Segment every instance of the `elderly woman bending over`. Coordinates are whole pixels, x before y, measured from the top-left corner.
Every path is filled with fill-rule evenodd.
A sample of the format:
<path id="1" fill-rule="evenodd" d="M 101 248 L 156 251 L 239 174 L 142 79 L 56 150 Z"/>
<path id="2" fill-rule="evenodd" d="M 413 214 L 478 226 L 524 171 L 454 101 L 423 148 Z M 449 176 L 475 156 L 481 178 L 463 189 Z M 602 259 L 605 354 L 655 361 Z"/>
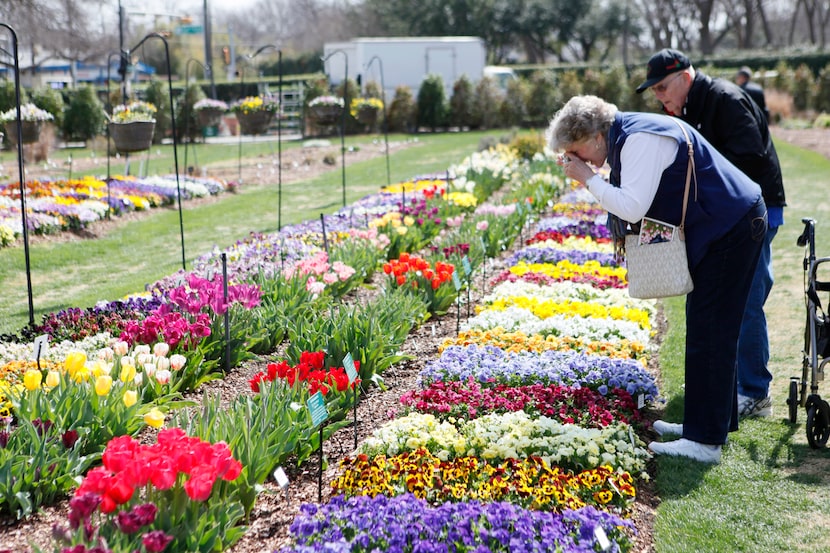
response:
<path id="1" fill-rule="evenodd" d="M 680 223 L 688 160 L 686 134 L 692 143 L 695 168 L 685 222 L 687 257 L 695 289 L 686 296 L 686 335 L 684 416 L 682 424 L 655 421 L 654 432 L 681 435 L 682 439 L 648 444 L 653 453 L 685 457 L 708 463 L 718 463 L 728 432 L 738 429 L 736 382 L 736 351 L 741 321 L 766 228 L 766 209 L 759 186 L 716 151 L 706 140 L 682 120 L 663 115 L 617 111 L 617 107 L 595 96 L 575 96 L 555 115 L 546 134 L 551 150 L 564 152 L 562 164 L 567 176 L 584 184 L 608 212 L 627 222 L 637 223 L 645 216 L 675 225 Z M 610 184 L 593 170 L 607 163 L 610 167 Z"/>

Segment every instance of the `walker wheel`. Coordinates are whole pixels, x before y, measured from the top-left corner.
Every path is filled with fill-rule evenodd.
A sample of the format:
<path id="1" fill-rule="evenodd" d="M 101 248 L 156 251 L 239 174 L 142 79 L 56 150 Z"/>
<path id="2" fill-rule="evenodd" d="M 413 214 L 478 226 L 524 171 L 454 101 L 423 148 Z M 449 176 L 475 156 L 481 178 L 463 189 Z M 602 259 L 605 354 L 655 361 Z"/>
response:
<path id="1" fill-rule="evenodd" d="M 797 421 L 797 416 L 799 404 L 798 397 L 798 382 L 795 380 L 791 380 L 789 384 L 789 395 L 787 400 L 787 404 L 789 408 L 789 419 L 790 423 L 795 424 Z"/>
<path id="2" fill-rule="evenodd" d="M 815 449 L 824 448 L 830 435 L 830 405 L 825 401 L 820 399 L 813 402 L 808 410 L 806 427 L 808 442 L 811 447 Z"/>

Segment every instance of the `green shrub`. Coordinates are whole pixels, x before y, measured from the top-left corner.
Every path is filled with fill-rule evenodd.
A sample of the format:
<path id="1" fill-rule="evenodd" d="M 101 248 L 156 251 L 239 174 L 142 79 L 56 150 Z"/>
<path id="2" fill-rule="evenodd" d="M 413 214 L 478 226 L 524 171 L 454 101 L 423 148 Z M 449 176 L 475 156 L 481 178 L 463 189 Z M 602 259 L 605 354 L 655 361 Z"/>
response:
<path id="1" fill-rule="evenodd" d="M 501 126 L 500 113 L 500 108 L 504 95 L 497 85 L 496 81 L 491 77 L 484 77 L 476 84 L 473 108 L 473 115 L 476 128 L 486 129 L 497 128 Z"/>
<path id="2" fill-rule="evenodd" d="M 570 70 L 562 73 L 558 80 L 558 86 L 561 96 L 561 104 L 556 107 L 556 110 L 560 109 L 568 100 L 574 96 L 580 95 L 584 93 L 582 82 L 582 80 L 577 72 Z"/>
<path id="3" fill-rule="evenodd" d="M 10 110 L 16 106 L 16 92 L 14 82 L 11 80 L 5 80 L 0 83 L 0 113 Z M 28 96 L 26 90 L 21 86 L 20 93 L 20 101 L 21 105 L 28 101 Z"/>
<path id="4" fill-rule="evenodd" d="M 545 140 L 543 135 L 539 133 L 524 133 L 516 136 L 510 143 L 510 147 L 516 151 L 520 157 L 526 160 L 530 160 L 538 153 L 542 153 L 546 145 Z"/>
<path id="5" fill-rule="evenodd" d="M 58 129 L 62 128 L 62 123 L 64 116 L 65 103 L 62 95 L 58 90 L 48 87 L 42 87 L 33 91 L 31 95 L 31 101 L 38 107 L 52 114 L 54 118 L 54 124 Z"/>
<path id="6" fill-rule="evenodd" d="M 434 74 L 429 74 L 422 82 L 417 97 L 417 123 L 419 128 L 424 127 L 429 128 L 434 132 L 440 127 L 446 125 L 448 108 L 445 95 L 443 79 L 440 75 Z"/>
<path id="7" fill-rule="evenodd" d="M 372 80 L 367 82 L 364 87 L 364 97 L 369 98 L 374 98 L 383 99 L 383 92 L 381 86 L 377 81 Z"/>
<path id="8" fill-rule="evenodd" d="M 526 103 L 528 124 L 532 127 L 542 127 L 547 125 L 554 114 L 563 104 L 561 92 L 558 88 L 554 72 L 541 70 L 533 73 L 530 80 Z"/>
<path id="9" fill-rule="evenodd" d="M 474 93 L 472 83 L 465 73 L 454 83 L 452 96 L 450 100 L 450 112 L 449 116 L 451 125 L 456 126 L 460 128 L 473 126 L 473 109 Z"/>
<path id="10" fill-rule="evenodd" d="M 635 89 L 629 89 L 625 73 L 622 66 L 616 65 L 601 72 L 598 77 L 597 87 L 597 95 L 607 101 L 620 107 L 625 105 L 630 94 Z"/>
<path id="11" fill-rule="evenodd" d="M 361 97 L 360 87 L 358 86 L 356 81 L 350 78 L 345 85 L 341 82 L 334 90 L 334 95 L 343 98 L 345 102 L 346 128 L 347 134 L 355 134 L 363 131 L 364 125 L 358 122 L 355 117 L 351 115 L 349 108 L 353 99 Z"/>
<path id="12" fill-rule="evenodd" d="M 795 71 L 793 81 L 793 90 L 792 90 L 794 106 L 797 111 L 805 111 L 813 107 L 813 99 L 815 92 L 815 84 L 812 72 L 806 64 L 800 64 Z"/>
<path id="13" fill-rule="evenodd" d="M 522 79 L 514 79 L 508 81 L 505 95 L 501 103 L 499 110 L 502 124 L 508 127 L 519 127 L 525 124 L 527 113 L 526 100 L 529 96 L 528 91 L 528 84 L 526 80 Z"/>
<path id="14" fill-rule="evenodd" d="M 830 114 L 822 112 L 814 120 L 812 126 L 816 128 L 830 128 Z"/>
<path id="15" fill-rule="evenodd" d="M 794 70 L 783 60 L 778 62 L 775 68 L 775 76 L 772 81 L 772 88 L 773 88 L 782 92 L 792 94 L 794 87 Z"/>
<path id="16" fill-rule="evenodd" d="M 64 113 L 63 127 L 63 134 L 66 139 L 71 139 L 88 141 L 104 132 L 106 117 L 103 105 L 97 96 L 93 88 L 88 86 L 82 86 L 70 92 L 68 106 Z"/>
<path id="17" fill-rule="evenodd" d="M 176 100 L 176 125 L 178 135 L 192 141 L 201 135 L 201 126 L 196 112 L 192 107 L 201 99 L 206 98 L 205 94 L 200 86 L 194 83 L 187 86 L 183 93 Z"/>
<path id="18" fill-rule="evenodd" d="M 160 144 L 163 138 L 167 136 L 172 129 L 172 122 L 170 114 L 170 101 L 168 85 L 157 79 L 152 79 L 147 87 L 144 100 L 156 106 L 157 110 L 155 117 L 156 121 L 153 139 L 153 144 Z"/>
<path id="19" fill-rule="evenodd" d="M 413 95 L 411 89 L 406 86 L 397 86 L 394 97 L 391 102 L 388 110 L 389 126 L 388 130 L 392 132 L 414 132 L 415 128 L 416 114 L 416 107 Z"/>
<path id="20" fill-rule="evenodd" d="M 823 112 L 830 112 L 830 64 L 829 64 L 820 70 L 816 86 L 814 106 L 816 110 Z"/>

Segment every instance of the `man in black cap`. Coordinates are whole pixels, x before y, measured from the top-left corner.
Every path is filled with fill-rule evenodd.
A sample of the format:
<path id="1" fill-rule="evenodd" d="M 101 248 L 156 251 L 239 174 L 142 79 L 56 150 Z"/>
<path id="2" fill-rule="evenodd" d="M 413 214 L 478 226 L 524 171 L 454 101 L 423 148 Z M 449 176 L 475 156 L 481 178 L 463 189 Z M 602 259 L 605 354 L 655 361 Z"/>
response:
<path id="1" fill-rule="evenodd" d="M 750 68 L 746 66 L 742 66 L 736 74 L 735 79 L 736 84 L 744 90 L 756 103 L 760 107 L 766 118 L 769 122 L 769 111 L 766 105 L 764 91 L 762 87 L 755 82 L 751 82 L 752 72 Z"/>
<path id="2" fill-rule="evenodd" d="M 770 134 L 766 118 L 760 107 L 736 84 L 724 79 L 715 79 L 695 70 L 687 56 L 675 49 L 663 49 L 652 56 L 648 63 L 646 80 L 635 90 L 639 93 L 650 88 L 661 103 L 665 112 L 682 119 L 696 128 L 717 150 L 761 187 L 768 210 L 768 231 L 758 264 L 744 315 L 738 347 L 737 411 L 739 416 L 770 416 L 773 410 L 768 388 L 773 376 L 768 370 L 769 348 L 767 328 L 763 307 L 773 283 L 771 260 L 771 242 L 783 220 L 783 208 L 786 204 L 780 165 Z"/>

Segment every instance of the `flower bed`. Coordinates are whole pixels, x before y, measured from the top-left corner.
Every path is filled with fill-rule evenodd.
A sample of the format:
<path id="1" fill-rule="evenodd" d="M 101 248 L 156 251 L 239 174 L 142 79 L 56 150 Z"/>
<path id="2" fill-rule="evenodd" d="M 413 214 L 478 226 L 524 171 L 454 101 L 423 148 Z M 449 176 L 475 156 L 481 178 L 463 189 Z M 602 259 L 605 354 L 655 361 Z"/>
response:
<path id="1" fill-rule="evenodd" d="M 235 522 L 251 511 L 262 486 L 281 462 L 305 463 L 328 436 L 343 426 L 356 394 L 344 378 L 346 353 L 356 360 L 362 394 L 382 378 L 382 372 L 401 359 L 400 347 L 411 329 L 425 320 L 433 300 L 411 290 L 439 290 L 453 274 L 476 275 L 487 255 L 487 244 L 475 238 L 486 220 L 494 242 L 511 244 L 535 207 L 547 206 L 552 199 L 532 175 L 517 181 L 522 165 L 504 151 L 460 164 L 485 177 L 481 188 L 464 181 L 465 191 L 434 185 L 407 191 L 407 206 L 395 192 L 381 192 L 325 218 L 330 250 L 324 258 L 319 221 L 284 228 L 278 235 L 251 237 L 229 248 L 229 298 L 216 278 L 218 250 L 200 259 L 191 273 L 174 275 L 153 285 L 154 301 L 133 306 L 141 314 L 122 317 L 86 310 L 49 318 L 54 333 L 82 333 L 94 323 L 113 331 L 128 349 L 108 336 L 73 344 L 89 355 L 71 357 L 69 378 L 80 378 L 95 397 L 105 397 L 117 387 L 142 386 L 134 404 L 147 408 L 138 425 L 179 427 L 175 440 L 197 440 L 200 449 L 227 443 L 227 453 L 244 468 L 230 486 L 209 476 L 173 492 L 176 498 L 156 495 L 158 512 L 178 513 L 179 499 L 194 515 L 174 527 L 154 527 L 159 515 L 111 486 L 99 490 L 138 533 L 121 537 L 121 523 L 96 518 L 89 540 L 105 535 L 134 549 L 139 534 L 158 550 L 196 550 L 195 538 L 206 535 L 194 521 L 216 522 L 215 548 L 225 548 L 243 531 Z M 395 544 L 440 544 L 452 537 L 480 551 L 505 550 L 507 532 L 549 549 L 594 550 L 603 535 L 624 552 L 633 526 L 617 516 L 626 514 L 649 455 L 631 428 L 641 418 L 639 407 L 657 398 L 656 383 L 643 366 L 651 326 L 652 306 L 627 303 L 614 289 L 606 294 L 585 284 L 551 284 L 570 277 L 619 269 L 578 258 L 556 277 L 513 273 L 533 252 L 518 255 L 504 286 L 495 289 L 459 339 L 471 336 L 488 320 L 513 320 L 528 339 L 562 347 L 509 353 L 482 339 L 471 346 L 449 345 L 421 374 L 423 413 L 411 412 L 382 426 L 360 446 L 363 456 L 345 462 L 335 487 L 344 493 L 376 497 L 335 497 L 325 506 L 305 506 L 291 530 L 296 543 L 285 551 L 317 550 L 322 543 L 333 550 L 389 550 Z M 198 388 L 205 379 L 216 378 L 228 344 L 232 367 L 250 356 L 284 353 L 251 382 L 257 392 L 221 404 L 219 398 L 204 398 L 201 409 L 185 414 L 171 395 Z M 602 243 L 601 230 L 576 221 L 572 211 L 543 220 L 535 235 L 581 231 L 577 239 L 563 238 L 568 251 Z M 349 293 L 384 259 L 388 259 L 389 286 L 375 299 L 350 305 Z M 505 215 L 518 223 L 501 228 L 488 219 L 500 210 L 486 208 L 487 190 L 511 181 L 516 188 L 505 196 Z M 331 421 L 318 433 L 304 404 L 312 392 L 325 390 Z M 19 365 L 20 382 L 32 397 L 50 395 L 29 366 Z M 127 438 L 114 440 L 88 440 L 120 457 L 123 450 L 144 451 Z M 371 513 L 372 533 L 360 530 L 364 510 Z M 421 236 L 409 243 L 393 238 L 417 231 Z M 223 315 L 229 315 L 229 343 L 223 337 Z M 506 331 L 488 327 L 477 333 L 503 336 Z M 155 482 L 134 499 L 160 491 Z M 401 250 L 414 244 L 430 245 L 420 252 Z M 174 369 L 171 353 L 185 357 Z M 11 406 L 25 422 L 27 411 Z M 116 473 L 107 456 L 103 469 Z M 593 311 L 575 305 L 593 303 Z M 429 505 L 409 494 L 429 498 Z M 156 352 L 162 342 L 171 349 Z M 30 355 L 19 350 L 10 357 Z"/>
<path id="2" fill-rule="evenodd" d="M 177 183 L 174 175 L 141 178 L 115 175 L 110 178 L 109 187 L 104 180 L 89 176 L 73 179 L 50 181 L 27 180 L 25 187 L 27 198 L 27 221 L 30 231 L 36 234 L 53 234 L 68 230 L 79 230 L 85 228 L 91 223 L 105 218 L 108 213 L 115 216 L 128 212 L 139 211 L 174 203 L 180 190 L 183 199 L 215 195 L 228 189 L 228 185 L 224 181 L 208 178 L 181 177 Z M 19 209 L 20 187 L 18 183 L 8 183 L 0 186 L 0 247 L 9 245 L 23 233 Z"/>

